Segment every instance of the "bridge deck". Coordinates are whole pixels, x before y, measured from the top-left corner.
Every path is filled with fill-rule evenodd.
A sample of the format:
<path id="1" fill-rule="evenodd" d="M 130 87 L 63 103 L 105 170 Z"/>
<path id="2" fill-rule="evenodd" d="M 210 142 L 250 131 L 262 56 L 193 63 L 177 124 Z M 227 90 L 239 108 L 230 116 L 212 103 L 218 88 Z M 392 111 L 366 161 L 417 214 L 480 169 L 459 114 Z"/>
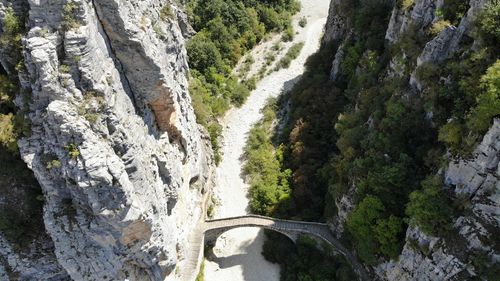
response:
<path id="1" fill-rule="evenodd" d="M 189 260 L 184 269 L 187 274 L 184 274 L 186 281 L 190 281 L 194 280 L 194 276 L 198 271 L 199 262 L 203 251 L 204 238 L 204 234 L 210 231 L 215 230 L 225 231 L 231 229 L 241 227 L 259 227 L 272 230 L 283 233 L 295 233 L 312 235 L 320 238 L 331 245 L 340 253 L 345 256 L 348 261 L 352 266 L 359 278 L 359 280 L 366 281 L 370 280 L 366 271 L 362 265 L 357 260 L 355 256 L 350 253 L 332 234 L 327 224 L 318 223 L 276 219 L 268 217 L 253 215 L 243 216 L 212 220 L 205 221 L 198 229 L 199 233 L 192 235 L 190 243 L 190 247 L 192 251 L 189 255 Z"/>

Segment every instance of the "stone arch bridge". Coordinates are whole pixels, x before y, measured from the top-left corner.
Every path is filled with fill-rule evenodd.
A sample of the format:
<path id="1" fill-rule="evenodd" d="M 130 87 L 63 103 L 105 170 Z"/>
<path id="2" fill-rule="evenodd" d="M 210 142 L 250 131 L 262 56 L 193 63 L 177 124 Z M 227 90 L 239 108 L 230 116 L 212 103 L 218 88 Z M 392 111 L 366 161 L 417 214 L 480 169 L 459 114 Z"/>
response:
<path id="1" fill-rule="evenodd" d="M 208 220 L 200 224 L 195 232 L 191 237 L 189 242 L 191 251 L 188 255 L 186 264 L 184 266 L 183 271 L 184 281 L 193 281 L 200 268 L 200 263 L 203 257 L 203 252 L 205 243 L 211 241 L 215 241 L 219 235 L 231 229 L 242 227 L 258 227 L 275 231 L 280 233 L 288 237 L 295 242 L 300 235 L 308 235 L 322 240 L 329 244 L 338 252 L 344 256 L 351 265 L 353 269 L 358 276 L 358 280 L 363 281 L 371 280 L 368 275 L 365 269 L 357 260 L 355 256 L 334 237 L 327 224 L 312 222 L 307 222 L 277 219 L 269 217 L 254 215 L 246 215 L 242 216 L 225 218 L 220 219 Z"/>

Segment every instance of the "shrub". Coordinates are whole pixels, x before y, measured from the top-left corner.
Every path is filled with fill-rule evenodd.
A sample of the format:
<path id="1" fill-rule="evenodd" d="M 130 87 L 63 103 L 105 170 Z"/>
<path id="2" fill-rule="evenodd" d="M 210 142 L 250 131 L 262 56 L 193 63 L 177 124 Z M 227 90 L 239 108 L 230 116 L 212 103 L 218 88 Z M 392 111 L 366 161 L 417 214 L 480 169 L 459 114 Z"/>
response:
<path id="1" fill-rule="evenodd" d="M 61 167 L 61 163 L 60 160 L 56 159 L 54 160 L 52 160 L 47 163 L 46 166 L 47 169 L 50 170 L 54 168 L 58 168 Z"/>
<path id="2" fill-rule="evenodd" d="M 15 92 L 15 86 L 12 82 L 6 75 L 1 75 L 0 73 L 0 112 L 4 111 L 2 110 L 1 110 L 4 105 L 8 106 L 9 108 L 12 104 L 12 100 L 14 96 Z"/>
<path id="3" fill-rule="evenodd" d="M 68 30 L 75 29 L 80 27 L 80 23 L 75 17 L 75 16 L 80 8 L 78 3 L 71 1 L 70 1 L 65 4 L 63 8 L 62 21 L 62 25 L 64 29 L 64 30 Z"/>
<path id="4" fill-rule="evenodd" d="M 459 22 L 463 17 L 467 11 L 469 7 L 468 1 L 458 0 L 444 0 L 444 4 L 442 10 L 445 21 L 446 19 L 454 25 L 458 25 Z"/>
<path id="5" fill-rule="evenodd" d="M 374 230 L 377 225 L 378 220 L 382 219 L 385 208 L 382 203 L 377 197 L 371 196 L 366 196 L 349 215 L 347 222 L 347 227 L 349 231 L 357 241 L 357 247 L 359 256 L 368 264 L 375 264 L 376 260 L 375 256 L 378 250 L 377 243 Z"/>
<path id="6" fill-rule="evenodd" d="M 70 67 L 68 65 L 62 64 L 59 67 L 59 72 L 62 73 L 69 73 L 70 71 Z"/>
<path id="7" fill-rule="evenodd" d="M 276 117 L 275 109 L 276 105 L 274 100 L 270 100 L 263 110 L 264 118 L 251 129 L 245 148 L 245 154 L 246 161 L 244 165 L 244 172 L 250 177 L 250 206 L 253 212 L 264 215 L 272 215 L 282 206 L 287 204 L 291 198 L 290 197 L 289 179 L 292 171 L 282 168 L 283 154 L 283 147 L 275 148 L 271 142 L 271 138 L 273 126 L 272 125 Z"/>
<path id="8" fill-rule="evenodd" d="M 12 152 L 16 152 L 17 150 L 17 134 L 15 130 L 14 121 L 14 115 L 11 113 L 7 114 L 0 114 L 0 145 L 5 147 L 8 150 Z"/>
<path id="9" fill-rule="evenodd" d="M 361 51 L 362 53 L 361 47 L 362 47 L 359 43 L 346 47 L 345 56 L 340 66 L 342 73 L 348 77 L 347 80 L 351 80 L 350 79 L 354 74 L 359 61 L 361 57 Z"/>
<path id="10" fill-rule="evenodd" d="M 460 145 L 462 141 L 462 137 L 464 130 L 464 128 L 462 124 L 458 121 L 454 120 L 442 126 L 439 130 L 439 135 L 438 137 L 439 141 L 444 142 L 448 147 L 452 148 L 456 148 Z"/>
<path id="11" fill-rule="evenodd" d="M 256 85 L 257 81 L 255 77 L 252 77 L 244 81 L 245 86 L 250 90 L 254 90 L 256 89 Z"/>
<path id="12" fill-rule="evenodd" d="M 245 59 L 243 62 L 242 66 L 240 68 L 240 77 L 244 78 L 250 70 L 252 65 L 255 61 L 252 55 L 250 53 Z"/>
<path id="13" fill-rule="evenodd" d="M 433 36 L 434 36 L 438 35 L 441 31 L 450 26 L 451 26 L 451 23 L 449 21 L 445 20 L 441 20 L 434 22 L 430 28 L 429 29 L 429 34 Z"/>
<path id="14" fill-rule="evenodd" d="M 289 26 L 289 27 L 285 29 L 284 34 L 282 36 L 282 41 L 287 42 L 293 41 L 295 34 L 295 33 L 292 26 Z"/>
<path id="15" fill-rule="evenodd" d="M 73 160 L 76 160 L 80 154 L 80 152 L 77 145 L 74 143 L 69 143 L 63 148 L 68 152 L 68 156 Z"/>
<path id="16" fill-rule="evenodd" d="M 105 109 L 105 102 L 104 97 L 100 96 L 94 91 L 89 91 L 84 94 L 84 98 L 80 105 L 78 106 L 77 111 L 79 115 L 84 117 L 91 125 L 97 122 L 101 114 Z"/>
<path id="17" fill-rule="evenodd" d="M 487 45 L 492 46 L 498 50 L 500 43 L 500 26 L 499 22 L 500 14 L 500 1 L 491 1 L 483 10 L 483 12 L 477 17 L 477 21 L 474 26 L 477 26 L 478 32 L 481 38 L 485 41 Z"/>
<path id="18" fill-rule="evenodd" d="M 213 122 L 211 122 L 208 126 L 208 130 L 211 141 L 211 144 L 214 152 L 214 156 L 216 164 L 219 164 L 221 160 L 220 148 L 219 144 L 218 139 L 221 134 L 222 130 L 222 126 L 220 124 Z"/>
<path id="19" fill-rule="evenodd" d="M 288 68 L 293 60 L 298 57 L 305 43 L 301 42 L 295 44 L 289 48 L 289 49 L 285 55 L 277 64 L 275 70 L 278 70 L 282 68 Z"/>
<path id="20" fill-rule="evenodd" d="M 379 220 L 377 224 L 374 229 L 375 236 L 380 246 L 380 253 L 386 256 L 393 258 L 397 257 L 401 251 L 403 245 L 402 244 L 401 234 L 404 228 L 403 225 L 403 219 L 390 215 L 388 219 Z"/>
<path id="21" fill-rule="evenodd" d="M 168 19 L 172 19 L 174 18 L 174 14 L 169 4 L 165 4 L 160 10 L 160 17 L 163 21 L 167 21 Z"/>
<path id="22" fill-rule="evenodd" d="M 204 281 L 205 279 L 205 273 L 204 275 L 205 269 L 205 259 L 203 259 L 200 266 L 200 270 L 195 280 L 196 281 Z"/>
<path id="23" fill-rule="evenodd" d="M 160 40 L 164 40 L 166 39 L 166 35 L 158 24 L 156 24 L 153 26 L 153 30 L 157 36 Z"/>
<path id="24" fill-rule="evenodd" d="M 282 45 L 281 42 L 277 41 L 274 45 L 273 43 L 272 50 L 275 51 L 280 51 L 282 49 Z"/>
<path id="25" fill-rule="evenodd" d="M 306 17 L 302 17 L 299 21 L 299 23 L 298 23 L 300 27 L 304 28 L 307 24 L 307 19 Z"/>
<path id="26" fill-rule="evenodd" d="M 496 116 L 500 116 L 500 60 L 497 60 L 492 66 L 488 68 L 486 74 L 481 77 L 481 84 L 482 92 L 478 95 L 476 106 L 472 108 L 470 114 L 467 118 L 467 126 L 473 133 L 478 134 L 485 133 L 490 126 L 492 118 Z"/>
<path id="27" fill-rule="evenodd" d="M 269 52 L 265 57 L 266 65 L 268 65 L 268 66 L 272 64 L 276 58 L 276 54 L 273 52 Z"/>
<path id="28" fill-rule="evenodd" d="M 16 34 L 20 32 L 20 25 L 21 23 L 18 17 L 15 13 L 12 7 L 8 7 L 5 11 L 5 15 L 3 21 L 3 32 L 12 35 Z"/>
<path id="29" fill-rule="evenodd" d="M 414 1 L 416 0 L 402 0 L 400 2 L 401 4 L 401 8 L 404 10 L 410 10 L 410 8 L 414 5 Z"/>
<path id="30" fill-rule="evenodd" d="M 5 11 L 5 15 L 2 23 L 3 25 L 3 32 L 0 38 L 0 42 L 1 46 L 7 49 L 11 54 L 10 54 L 15 60 L 20 61 L 22 58 L 21 51 L 22 25 L 21 21 L 12 8 L 13 7 L 8 7 Z"/>

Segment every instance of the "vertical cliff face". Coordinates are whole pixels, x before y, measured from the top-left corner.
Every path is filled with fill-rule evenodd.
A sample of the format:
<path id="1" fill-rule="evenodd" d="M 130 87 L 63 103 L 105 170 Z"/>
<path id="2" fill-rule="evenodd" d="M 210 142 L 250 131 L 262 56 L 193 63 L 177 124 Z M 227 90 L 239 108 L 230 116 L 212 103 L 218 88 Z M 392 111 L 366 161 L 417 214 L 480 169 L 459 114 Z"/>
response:
<path id="1" fill-rule="evenodd" d="M 467 280 L 488 278 L 484 267 L 499 262 L 500 246 L 497 238 L 500 228 L 499 203 L 500 185 L 499 179 L 500 173 L 499 159 L 500 143 L 500 119 L 493 120 L 489 130 L 475 148 L 471 156 L 465 157 L 457 157 L 447 154 L 449 163 L 441 169 L 440 173 L 444 179 L 444 191 L 452 198 L 463 198 L 462 202 L 467 202 L 462 211 L 452 219 L 452 228 L 447 237 L 434 237 L 426 234 L 417 227 L 410 226 L 406 232 L 405 245 L 397 260 L 381 263 L 372 267 L 376 275 L 383 280 Z M 471 0 L 464 4 L 467 8 L 464 14 L 454 23 L 447 22 L 437 30 L 434 28 L 444 22 L 442 13 L 444 1 L 425 0 L 395 1 L 385 33 L 385 47 L 402 46 L 401 42 L 412 36 L 424 40 L 413 50 L 413 54 L 406 49 L 390 52 L 386 58 L 389 62 L 386 70 L 379 78 L 382 83 L 388 83 L 391 79 L 408 77 L 400 94 L 411 100 L 428 94 L 422 75 L 418 75 L 419 68 L 428 64 L 443 66 L 444 62 L 453 57 L 465 57 L 470 52 L 479 52 L 480 43 L 474 25 L 476 18 L 489 2 L 484 0 Z M 348 1 L 332 0 L 331 7 L 323 42 L 334 45 L 335 55 L 332 64 L 330 79 L 336 82 L 342 74 L 342 65 L 347 57 L 345 48 L 352 39 L 355 21 L 347 9 Z M 341 237 L 348 216 L 355 207 L 355 184 L 336 201 L 337 213 L 333 219 L 334 231 Z M 435 112 L 427 110 L 427 120 L 432 123 Z M 451 77 L 440 77 L 444 84 Z M 370 127 L 370 119 L 367 123 Z"/>
<path id="2" fill-rule="evenodd" d="M 24 109 L 31 124 L 31 134 L 19 141 L 20 153 L 41 184 L 45 200 L 44 211 L 45 228 L 54 242 L 57 260 L 74 280 L 161 280 L 174 278 L 176 265 L 185 255 L 188 235 L 202 215 L 202 201 L 211 179 L 212 159 L 208 144 L 196 122 L 187 88 L 187 64 L 183 36 L 190 32 L 183 13 L 172 3 L 164 1 L 36 0 L 29 0 L 27 4 L 27 33 L 23 40 L 24 69 L 19 72 L 25 98 L 17 103 Z M 16 5 L 17 1 L 4 5 Z"/>

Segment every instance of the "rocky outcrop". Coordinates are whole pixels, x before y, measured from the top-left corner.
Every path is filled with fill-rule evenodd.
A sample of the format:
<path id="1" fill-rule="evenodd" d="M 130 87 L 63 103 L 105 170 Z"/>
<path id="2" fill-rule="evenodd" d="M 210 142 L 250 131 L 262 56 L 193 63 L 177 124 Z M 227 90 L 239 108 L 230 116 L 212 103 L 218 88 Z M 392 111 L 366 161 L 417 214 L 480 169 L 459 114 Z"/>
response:
<path id="1" fill-rule="evenodd" d="M 416 228 L 409 227 L 406 234 L 407 243 L 403 249 L 398 262 L 390 262 L 379 265 L 376 269 L 376 273 L 385 280 L 404 280 L 425 281 L 454 280 L 454 277 L 461 273 L 469 278 L 473 277 L 464 264 L 456 257 L 444 250 L 445 243 L 442 239 L 435 237 L 429 237 Z"/>
<path id="2" fill-rule="evenodd" d="M 481 255 L 487 260 L 499 262 L 500 258 L 500 244 L 497 238 L 499 233 L 500 225 L 500 183 L 498 179 L 500 175 L 499 155 L 500 147 L 500 119 L 495 119 L 493 125 L 474 152 L 474 157 L 468 160 L 460 159 L 450 163 L 445 173 L 445 182 L 459 197 L 464 199 L 465 208 L 471 211 L 456 219 L 453 224 L 453 232 L 455 236 L 447 239 L 439 237 L 430 237 L 419 230 L 410 227 L 406 234 L 406 244 L 398 260 L 382 264 L 377 267 L 377 274 L 387 280 L 456 280 L 468 280 L 477 275 L 479 269 L 474 267 L 474 263 Z"/>
<path id="3" fill-rule="evenodd" d="M 386 31 L 385 39 L 390 43 L 393 43 L 400 39 L 402 35 L 408 31 L 415 32 L 421 32 L 431 24 L 436 19 L 435 12 L 436 10 L 441 8 L 443 4 L 442 0 L 434 1 L 436 0 L 415 0 L 411 7 L 401 7 L 397 6 L 393 9 L 388 27 Z"/>
<path id="4" fill-rule="evenodd" d="M 337 238 L 341 238 L 345 230 L 345 224 L 350 213 L 355 207 L 355 187 L 351 187 L 346 194 L 342 195 L 342 197 L 335 203 L 337 207 L 338 212 L 332 219 L 330 223 L 330 230 L 334 233 Z"/>
<path id="5" fill-rule="evenodd" d="M 331 69 L 330 73 L 330 77 L 329 77 L 331 81 L 335 81 L 339 78 L 341 71 L 341 64 L 344 59 L 345 53 L 345 49 L 348 42 L 348 39 L 344 40 L 343 41 L 337 50 L 335 54 L 334 60 L 333 60 Z"/>
<path id="6" fill-rule="evenodd" d="M 23 40 L 25 72 L 20 75 L 22 84 L 31 94 L 29 103 L 22 104 L 31 123 L 31 135 L 19 141 L 22 157 L 35 174 L 42 187 L 45 199 L 44 216 L 46 229 L 53 241 L 58 262 L 74 280 L 176 280 L 175 266 L 181 266 L 187 251 L 187 237 L 203 215 L 202 207 L 203 195 L 210 186 L 213 165 L 209 144 L 196 122 L 187 88 L 187 65 L 183 34 L 188 35 L 190 31 L 186 22 L 177 21 L 184 14 L 172 3 L 156 0 L 141 1 L 61 0 L 50 1 L 30 0 L 27 20 L 28 32 Z"/>
<path id="7" fill-rule="evenodd" d="M 459 26 L 449 26 L 445 28 L 434 38 L 426 44 L 423 50 L 417 59 L 417 67 L 418 67 L 425 63 L 440 63 L 452 56 L 458 49 L 463 36 L 468 35 L 472 32 L 473 22 L 477 15 L 487 3 L 487 0 L 470 0 L 469 3 L 470 7 L 467 13 L 461 20 Z M 422 86 L 414 70 L 410 79 L 410 84 L 415 87 L 421 90 Z M 437 16 L 435 20 L 438 20 Z"/>

